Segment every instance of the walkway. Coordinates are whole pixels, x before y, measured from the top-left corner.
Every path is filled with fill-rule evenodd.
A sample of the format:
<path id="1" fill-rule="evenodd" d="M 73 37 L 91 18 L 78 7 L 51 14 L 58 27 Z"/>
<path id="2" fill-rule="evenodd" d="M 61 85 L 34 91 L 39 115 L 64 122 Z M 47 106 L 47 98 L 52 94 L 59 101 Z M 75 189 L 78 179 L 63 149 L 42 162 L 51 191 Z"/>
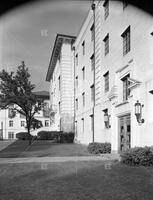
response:
<path id="1" fill-rule="evenodd" d="M 36 157 L 20 158 L 0 158 L 0 164 L 15 163 L 41 163 L 62 162 L 66 162 L 87 161 L 107 161 L 120 160 L 120 158 L 118 154 L 104 154 L 106 155 L 96 156 L 75 156 L 59 157 Z"/>

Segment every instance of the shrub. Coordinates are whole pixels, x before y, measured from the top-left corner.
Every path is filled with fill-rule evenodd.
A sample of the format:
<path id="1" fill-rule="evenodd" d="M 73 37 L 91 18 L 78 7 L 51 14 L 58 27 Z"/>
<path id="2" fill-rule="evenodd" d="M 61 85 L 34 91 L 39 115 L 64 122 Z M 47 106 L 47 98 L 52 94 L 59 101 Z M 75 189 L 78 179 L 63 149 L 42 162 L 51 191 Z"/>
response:
<path id="1" fill-rule="evenodd" d="M 111 153 L 111 144 L 106 142 L 107 143 L 101 143 L 96 142 L 92 143 L 89 143 L 88 148 L 89 153 L 96 154 Z"/>
<path id="2" fill-rule="evenodd" d="M 60 134 L 60 143 L 73 143 L 74 139 L 74 133 L 72 132 L 68 133 L 64 132 Z"/>
<path id="3" fill-rule="evenodd" d="M 56 141 L 60 140 L 60 136 L 61 132 L 59 131 L 41 131 L 37 133 L 37 136 L 38 140 L 56 140 Z"/>
<path id="4" fill-rule="evenodd" d="M 31 135 L 29 136 L 29 134 L 26 132 L 20 132 L 16 134 L 16 138 L 20 140 L 29 140 L 29 137 L 32 139 L 34 139 L 36 137 Z"/>
<path id="5" fill-rule="evenodd" d="M 38 140 L 54 140 L 59 143 L 73 143 L 74 137 L 74 133 L 68 133 L 60 131 L 41 131 L 37 133 L 37 136 Z"/>
<path id="6" fill-rule="evenodd" d="M 150 147 L 146 146 L 144 147 L 136 147 L 129 149 L 125 151 L 121 154 L 121 162 L 128 165 L 135 166 L 153 166 L 153 147 Z"/>

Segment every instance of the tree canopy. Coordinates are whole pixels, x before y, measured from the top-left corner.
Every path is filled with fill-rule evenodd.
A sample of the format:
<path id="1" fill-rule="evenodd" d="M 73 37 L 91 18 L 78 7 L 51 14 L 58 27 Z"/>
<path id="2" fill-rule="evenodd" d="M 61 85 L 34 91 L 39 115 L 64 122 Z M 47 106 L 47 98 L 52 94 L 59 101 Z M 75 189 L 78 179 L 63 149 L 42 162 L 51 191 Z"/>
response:
<path id="1" fill-rule="evenodd" d="M 13 110 L 18 112 L 26 117 L 27 129 L 27 130 L 30 136 L 30 130 L 32 123 L 35 114 L 38 113 L 41 108 L 36 95 L 32 94 L 35 87 L 35 85 L 31 83 L 30 78 L 30 74 L 27 67 L 26 67 L 24 62 L 22 62 L 18 67 L 16 73 L 12 72 L 7 72 L 7 71 L 3 69 L 0 73 L 0 108 L 3 109 L 9 108 L 12 105 L 14 105 Z"/>

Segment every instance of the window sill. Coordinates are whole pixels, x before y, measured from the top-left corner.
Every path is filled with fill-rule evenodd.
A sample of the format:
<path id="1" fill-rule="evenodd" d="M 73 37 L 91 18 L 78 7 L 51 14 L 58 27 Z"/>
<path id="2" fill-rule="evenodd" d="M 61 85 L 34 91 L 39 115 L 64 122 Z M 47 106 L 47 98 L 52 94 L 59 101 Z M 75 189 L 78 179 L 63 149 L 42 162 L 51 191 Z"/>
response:
<path id="1" fill-rule="evenodd" d="M 129 103 L 129 101 L 125 101 L 121 103 L 116 105 L 115 107 L 118 107 Z"/>

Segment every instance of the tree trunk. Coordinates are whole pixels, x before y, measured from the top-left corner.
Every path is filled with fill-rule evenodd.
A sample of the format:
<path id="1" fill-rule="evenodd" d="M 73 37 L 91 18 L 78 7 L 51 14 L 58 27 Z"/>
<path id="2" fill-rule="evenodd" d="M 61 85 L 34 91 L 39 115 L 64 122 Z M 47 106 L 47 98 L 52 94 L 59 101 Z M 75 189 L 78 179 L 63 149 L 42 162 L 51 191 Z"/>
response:
<path id="1" fill-rule="evenodd" d="M 28 119 L 27 121 L 27 130 L 29 137 L 29 144 L 30 146 L 32 142 L 32 138 L 30 134 L 30 123 Z"/>

